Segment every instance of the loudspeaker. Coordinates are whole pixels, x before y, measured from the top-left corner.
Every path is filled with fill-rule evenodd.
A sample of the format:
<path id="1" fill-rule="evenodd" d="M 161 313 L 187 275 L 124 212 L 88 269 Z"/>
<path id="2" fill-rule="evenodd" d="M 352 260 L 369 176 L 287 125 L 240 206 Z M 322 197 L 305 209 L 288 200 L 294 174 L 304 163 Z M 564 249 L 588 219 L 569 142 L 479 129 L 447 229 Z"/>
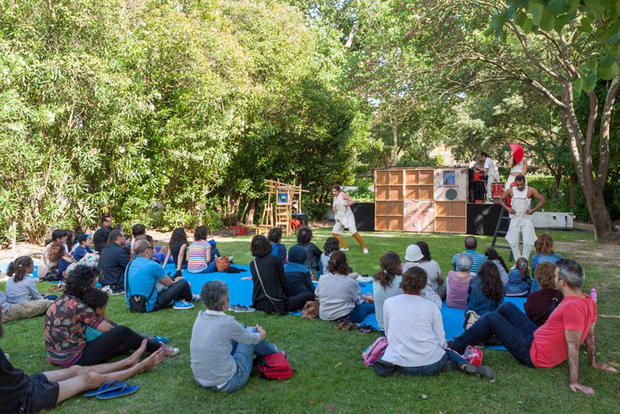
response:
<path id="1" fill-rule="evenodd" d="M 351 206 L 351 209 L 355 217 L 356 227 L 358 231 L 375 231 L 375 203 L 356 203 Z"/>
<path id="2" fill-rule="evenodd" d="M 467 204 L 467 234 L 494 236 L 496 227 L 502 208 L 500 204 Z M 508 231 L 508 222 L 507 220 L 502 223 L 501 231 Z"/>

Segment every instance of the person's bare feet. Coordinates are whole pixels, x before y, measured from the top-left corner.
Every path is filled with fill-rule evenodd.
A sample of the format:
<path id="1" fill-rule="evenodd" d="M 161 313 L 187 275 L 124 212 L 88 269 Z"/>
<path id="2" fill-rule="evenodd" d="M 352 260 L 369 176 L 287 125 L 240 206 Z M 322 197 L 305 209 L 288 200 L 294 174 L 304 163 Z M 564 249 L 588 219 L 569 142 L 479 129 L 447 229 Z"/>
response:
<path id="1" fill-rule="evenodd" d="M 142 361 L 137 365 L 138 373 L 146 372 L 151 369 L 160 364 L 163 360 L 164 356 L 164 351 L 162 346 L 156 351 L 154 352 L 148 357 Z"/>
<path id="2" fill-rule="evenodd" d="M 130 367 L 135 365 L 139 362 L 142 355 L 146 350 L 147 342 L 145 338 L 141 343 L 140 347 L 136 350 L 127 358 L 128 360 L 128 366 L 131 366 Z"/>

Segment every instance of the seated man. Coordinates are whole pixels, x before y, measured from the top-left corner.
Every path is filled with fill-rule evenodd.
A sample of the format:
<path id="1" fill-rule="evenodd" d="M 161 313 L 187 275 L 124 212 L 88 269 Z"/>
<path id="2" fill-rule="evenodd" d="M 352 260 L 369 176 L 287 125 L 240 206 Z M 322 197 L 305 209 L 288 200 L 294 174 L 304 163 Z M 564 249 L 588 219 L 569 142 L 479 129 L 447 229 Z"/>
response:
<path id="1" fill-rule="evenodd" d="M 472 236 L 467 236 L 464 241 L 465 247 L 466 250 L 463 253 L 467 254 L 472 257 L 473 263 L 472 267 L 470 271 L 472 274 L 476 275 L 482 263 L 483 263 L 487 260 L 486 256 L 476 251 L 477 246 L 477 242 L 476 238 Z M 456 259 L 460 253 L 458 253 L 453 256 L 452 265 L 453 263 L 453 269 L 456 270 Z"/>
<path id="2" fill-rule="evenodd" d="M 221 392 L 232 392 L 241 388 L 247 383 L 252 369 L 254 354 L 262 356 L 279 352 L 277 348 L 265 340 L 266 332 L 258 325 L 254 328 L 248 328 L 236 321 L 234 317 L 223 313 L 228 307 L 230 298 L 227 286 L 223 281 L 211 281 L 204 284 L 200 296 L 208 310 L 199 312 L 193 327 L 190 345 L 191 365 L 194 377 L 197 383 L 206 388 Z"/>
<path id="3" fill-rule="evenodd" d="M 154 311 L 171 306 L 175 309 L 191 309 L 195 306 L 191 303 L 192 297 L 191 288 L 189 283 L 181 277 L 174 280 L 167 275 L 161 265 L 152 260 L 153 248 L 147 240 L 143 239 L 138 239 L 134 245 L 134 250 L 137 256 L 133 261 L 128 264 L 125 279 L 125 289 L 127 304 L 130 305 L 130 300 L 133 295 L 143 295 L 146 299 L 146 312 Z M 158 293 L 157 283 L 160 283 L 161 290 Z"/>
<path id="4" fill-rule="evenodd" d="M 120 294 L 124 291 L 123 277 L 125 269 L 130 260 L 128 252 L 122 247 L 125 243 L 125 236 L 121 230 L 112 230 L 109 235 L 108 243 L 103 250 L 100 255 L 98 267 L 101 275 L 99 282 L 104 286 L 110 286 L 111 294 Z"/>
<path id="5" fill-rule="evenodd" d="M 91 247 L 92 241 L 90 234 L 85 234 L 83 233 L 77 236 L 77 243 L 78 243 L 77 247 L 73 250 L 72 255 L 76 262 L 82 259 L 86 254 L 90 253 L 94 253 Z"/>
<path id="6" fill-rule="evenodd" d="M 45 314 L 47 310 L 51 305 L 52 301 L 45 299 L 34 300 L 17 303 L 9 303 L 5 294 L 0 290 L 0 313 L 5 321 L 10 321 L 29 318 Z"/>
<path id="7" fill-rule="evenodd" d="M 140 357 L 146 349 L 146 340 L 144 340 L 140 348 L 133 352 L 131 356 L 116 362 L 86 367 L 75 365 L 69 368 L 28 375 L 21 370 L 14 368 L 0 347 L 0 411 L 10 413 L 35 413 L 45 409 L 55 408 L 57 404 L 73 396 L 88 390 L 97 388 L 106 383 L 114 380 L 123 381 L 135 375 L 149 370 L 161 363 L 164 355 L 163 347 L 154 352 L 147 358 L 140 362 Z M 2 335 L 2 312 L 0 312 L 0 338 Z"/>
<path id="8" fill-rule="evenodd" d="M 500 306 L 496 312 L 490 312 L 481 316 L 479 320 L 464 333 L 449 344 L 450 348 L 462 353 L 466 346 L 486 342 L 494 333 L 498 339 L 519 362 L 530 367 L 549 368 L 557 366 L 568 358 L 570 387 L 574 391 L 579 390 L 587 394 L 594 394 L 594 389 L 579 383 L 579 347 L 584 341 L 591 366 L 610 372 L 618 372 L 614 367 L 596 361 L 594 329 L 597 315 L 596 304 L 589 295 L 582 293 L 580 289 L 584 279 L 584 272 L 579 264 L 571 260 L 559 260 L 555 272 L 556 284 L 565 297 L 542 326 L 538 327 L 512 303 L 506 303 Z"/>

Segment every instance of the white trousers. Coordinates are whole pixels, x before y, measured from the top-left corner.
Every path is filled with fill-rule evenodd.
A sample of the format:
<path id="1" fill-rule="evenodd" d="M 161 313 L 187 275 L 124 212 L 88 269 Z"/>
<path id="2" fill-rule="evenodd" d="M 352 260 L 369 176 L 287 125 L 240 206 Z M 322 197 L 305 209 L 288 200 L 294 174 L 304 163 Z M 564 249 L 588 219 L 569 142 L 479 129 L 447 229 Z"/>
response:
<path id="1" fill-rule="evenodd" d="M 537 239 L 534 226 L 531 217 L 518 217 L 512 216 L 511 219 L 508 231 L 505 237 L 511 247 L 512 253 L 515 261 L 522 257 L 528 259 L 531 252 Z M 520 235 L 522 235 L 523 245 L 523 250 L 521 253 L 519 242 Z"/>

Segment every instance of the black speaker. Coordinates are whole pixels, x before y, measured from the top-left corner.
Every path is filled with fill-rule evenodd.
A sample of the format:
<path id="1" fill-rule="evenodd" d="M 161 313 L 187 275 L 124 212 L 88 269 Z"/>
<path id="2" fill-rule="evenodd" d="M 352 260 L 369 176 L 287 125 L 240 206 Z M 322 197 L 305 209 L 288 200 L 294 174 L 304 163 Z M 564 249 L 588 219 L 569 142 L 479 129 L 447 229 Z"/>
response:
<path id="1" fill-rule="evenodd" d="M 500 204 L 468 204 L 467 209 L 467 233 L 475 235 L 485 235 L 490 236 L 494 235 L 496 227 L 502 208 Z M 508 227 L 508 221 L 504 221 L 500 230 L 507 231 Z"/>
<path id="2" fill-rule="evenodd" d="M 351 209 L 355 217 L 356 227 L 358 231 L 375 231 L 375 224 L 374 220 L 375 212 L 375 207 L 374 203 L 363 202 L 361 203 L 356 203 L 351 206 Z"/>

